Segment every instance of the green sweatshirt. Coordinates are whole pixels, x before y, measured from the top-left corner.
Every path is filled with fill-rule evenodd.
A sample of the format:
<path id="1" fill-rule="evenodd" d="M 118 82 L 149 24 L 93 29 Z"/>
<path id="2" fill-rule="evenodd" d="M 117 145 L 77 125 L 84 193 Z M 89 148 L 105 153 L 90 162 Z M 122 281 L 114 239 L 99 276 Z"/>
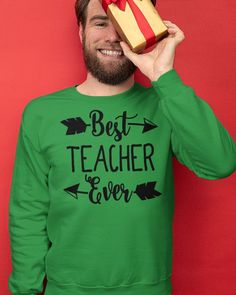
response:
<path id="1" fill-rule="evenodd" d="M 13 270 L 9 278 L 9 288 L 12 294 L 34 295 L 42 292 L 44 276 L 48 276 L 45 295 L 170 295 L 172 288 L 171 284 L 172 266 L 172 227 L 174 208 L 174 192 L 172 162 L 174 157 L 200 178 L 212 180 L 227 177 L 236 170 L 236 144 L 230 135 L 217 118 L 208 103 L 198 97 L 190 86 L 185 85 L 174 68 L 164 74 L 156 81 L 151 82 L 151 87 L 145 87 L 137 82 L 128 90 L 122 93 L 110 96 L 90 96 L 78 92 L 75 85 L 31 100 L 24 109 L 17 144 L 9 207 L 9 227 Z"/>

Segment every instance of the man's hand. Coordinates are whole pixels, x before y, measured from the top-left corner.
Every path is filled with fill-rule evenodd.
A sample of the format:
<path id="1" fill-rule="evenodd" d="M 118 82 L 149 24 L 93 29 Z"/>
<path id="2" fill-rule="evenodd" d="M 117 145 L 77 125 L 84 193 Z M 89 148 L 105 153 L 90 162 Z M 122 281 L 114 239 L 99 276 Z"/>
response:
<path id="1" fill-rule="evenodd" d="M 140 70 L 143 74 L 147 76 L 151 81 L 155 81 L 163 74 L 173 68 L 175 53 L 175 49 L 177 45 L 183 41 L 185 37 L 183 31 L 180 30 L 178 26 L 170 21 L 167 20 L 163 21 L 168 28 L 169 35 L 157 43 L 156 47 L 151 51 L 146 53 L 140 54 L 133 53 L 128 44 L 123 41 L 120 42 L 120 45 L 122 48 L 125 56 L 131 60 Z"/>

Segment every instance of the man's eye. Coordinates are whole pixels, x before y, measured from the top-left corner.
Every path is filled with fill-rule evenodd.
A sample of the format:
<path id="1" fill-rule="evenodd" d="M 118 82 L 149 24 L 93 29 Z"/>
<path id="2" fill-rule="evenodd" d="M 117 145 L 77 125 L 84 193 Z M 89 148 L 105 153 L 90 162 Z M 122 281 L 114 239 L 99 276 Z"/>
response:
<path id="1" fill-rule="evenodd" d="M 105 23 L 97 23 L 96 26 L 105 26 L 107 24 Z"/>

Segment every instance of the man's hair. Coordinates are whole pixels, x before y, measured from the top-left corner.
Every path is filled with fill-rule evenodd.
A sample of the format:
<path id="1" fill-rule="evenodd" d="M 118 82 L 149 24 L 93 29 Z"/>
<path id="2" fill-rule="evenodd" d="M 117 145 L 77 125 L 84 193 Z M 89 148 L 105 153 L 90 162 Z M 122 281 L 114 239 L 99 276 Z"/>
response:
<path id="1" fill-rule="evenodd" d="M 91 0 L 76 0 L 75 5 L 75 11 L 77 19 L 77 23 L 79 27 L 81 24 L 84 29 L 85 27 L 87 16 L 87 11 L 88 5 L 90 1 Z"/>
<path id="2" fill-rule="evenodd" d="M 76 0 L 75 5 L 75 11 L 77 19 L 77 23 L 79 27 L 82 23 L 82 27 L 85 28 L 86 21 L 87 17 L 87 11 L 88 5 L 90 1 L 91 0 Z M 154 6 L 155 6 L 156 2 L 156 0 L 151 0 Z"/>

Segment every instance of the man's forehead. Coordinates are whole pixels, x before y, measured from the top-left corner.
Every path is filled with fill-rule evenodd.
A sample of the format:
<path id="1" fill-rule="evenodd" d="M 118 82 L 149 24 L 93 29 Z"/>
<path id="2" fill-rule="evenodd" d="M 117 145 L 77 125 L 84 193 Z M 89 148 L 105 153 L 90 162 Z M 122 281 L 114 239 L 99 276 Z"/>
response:
<path id="1" fill-rule="evenodd" d="M 88 5 L 88 19 L 89 19 L 94 16 L 96 15 L 107 16 L 103 8 L 101 2 L 103 1 L 99 0 L 90 0 L 89 4 Z"/>

